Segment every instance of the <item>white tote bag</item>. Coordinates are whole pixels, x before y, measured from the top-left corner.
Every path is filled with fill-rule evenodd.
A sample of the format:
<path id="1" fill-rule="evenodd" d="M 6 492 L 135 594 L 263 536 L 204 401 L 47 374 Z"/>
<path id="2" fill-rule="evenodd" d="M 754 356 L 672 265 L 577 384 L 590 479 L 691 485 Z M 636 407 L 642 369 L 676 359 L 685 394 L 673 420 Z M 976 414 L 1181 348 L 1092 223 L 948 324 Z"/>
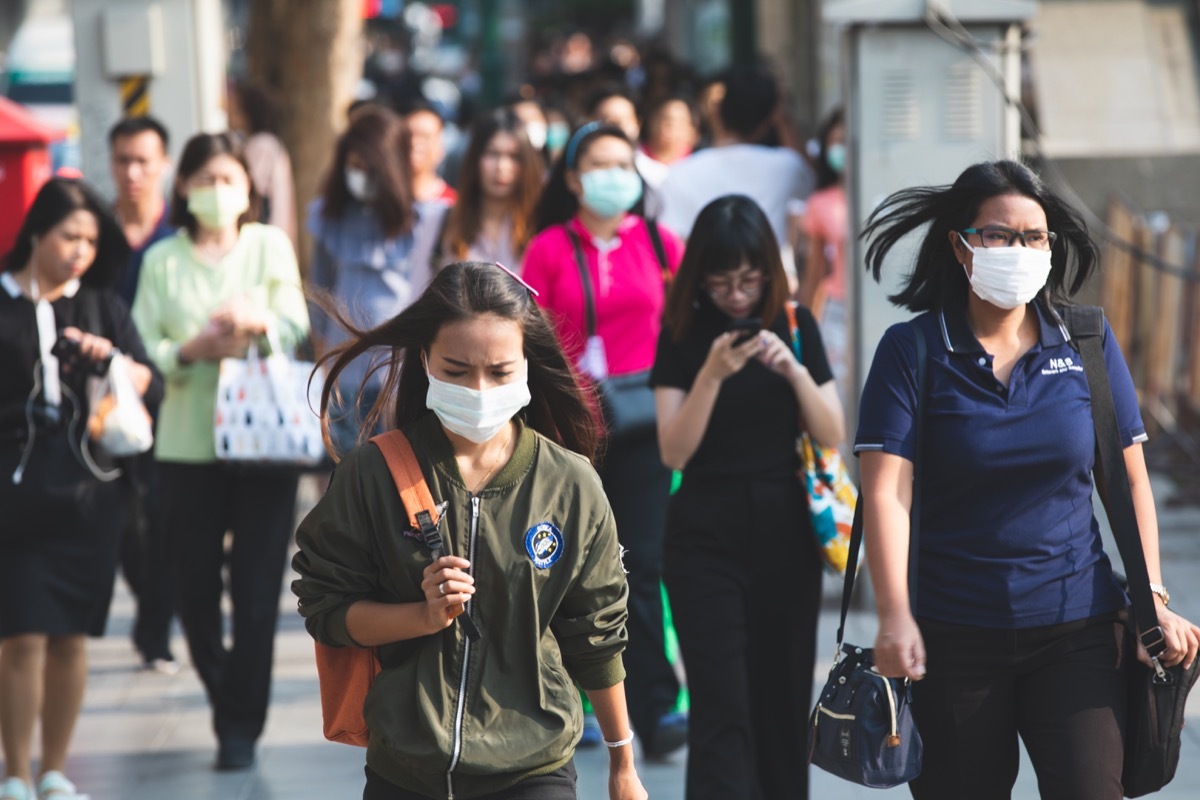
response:
<path id="1" fill-rule="evenodd" d="M 314 375 L 314 363 L 291 359 L 283 353 L 274 331 L 268 331 L 267 338 L 272 353 L 263 358 L 253 342 L 245 359 L 225 358 L 221 360 L 215 409 L 214 432 L 217 458 L 222 461 L 251 464 L 309 467 L 319 464 L 325 455 L 318 412 L 324 376 L 320 370 Z"/>

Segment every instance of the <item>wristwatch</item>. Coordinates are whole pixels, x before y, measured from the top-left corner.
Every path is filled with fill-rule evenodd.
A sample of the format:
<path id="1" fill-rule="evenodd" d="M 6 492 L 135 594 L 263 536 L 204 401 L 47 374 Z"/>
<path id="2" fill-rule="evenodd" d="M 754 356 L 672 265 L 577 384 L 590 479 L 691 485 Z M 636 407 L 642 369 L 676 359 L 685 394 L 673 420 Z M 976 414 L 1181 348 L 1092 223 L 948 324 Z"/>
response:
<path id="1" fill-rule="evenodd" d="M 1164 606 L 1169 606 L 1170 598 L 1169 592 L 1163 584 L 1150 582 L 1149 587 L 1151 592 L 1157 595 L 1162 599 Z"/>

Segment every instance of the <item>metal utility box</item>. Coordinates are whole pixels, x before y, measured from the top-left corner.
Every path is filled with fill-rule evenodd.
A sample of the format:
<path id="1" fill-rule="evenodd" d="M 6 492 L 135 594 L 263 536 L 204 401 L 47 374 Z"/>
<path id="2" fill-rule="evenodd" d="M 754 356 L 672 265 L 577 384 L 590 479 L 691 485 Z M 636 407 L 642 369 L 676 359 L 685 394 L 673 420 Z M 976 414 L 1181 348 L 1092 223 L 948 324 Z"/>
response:
<path id="1" fill-rule="evenodd" d="M 863 271 L 865 246 L 857 237 L 871 211 L 890 193 L 910 186 L 951 183 L 966 166 L 979 161 L 1020 156 L 1020 124 L 1018 111 L 1005 97 L 1020 98 L 1020 24 L 1034 15 L 1037 3 L 1012 0 L 843 0 L 826 4 L 824 20 L 843 27 L 843 94 L 846 105 L 849 165 L 847 175 L 850 226 L 847 259 L 853 326 L 851 333 L 855 386 L 861 388 L 881 335 L 891 324 L 911 317 L 908 311 L 892 306 L 886 297 L 896 292 L 911 267 L 917 236 L 911 236 L 892 252 L 879 285 Z M 856 406 L 847 412 L 856 419 Z"/>

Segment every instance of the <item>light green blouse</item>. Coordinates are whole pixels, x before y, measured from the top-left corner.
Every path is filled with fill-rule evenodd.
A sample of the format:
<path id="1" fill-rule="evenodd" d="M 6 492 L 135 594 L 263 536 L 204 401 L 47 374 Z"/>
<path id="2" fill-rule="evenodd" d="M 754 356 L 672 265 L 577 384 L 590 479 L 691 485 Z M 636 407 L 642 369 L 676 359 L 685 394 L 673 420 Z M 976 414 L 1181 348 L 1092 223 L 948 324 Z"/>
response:
<path id="1" fill-rule="evenodd" d="M 309 332 L 309 318 L 295 254 L 288 236 L 278 228 L 251 222 L 242 227 L 235 247 L 215 266 L 198 260 L 189 238 L 184 230 L 153 245 L 146 253 L 141 270 L 132 315 L 149 355 L 165 377 L 165 395 L 157 421 L 155 455 L 161 461 L 200 463 L 215 461 L 214 414 L 219 362 L 206 361 L 179 365 L 178 349 L 201 330 L 215 310 L 232 298 L 241 294 L 274 317 L 273 326 L 285 351 L 289 353 Z"/>

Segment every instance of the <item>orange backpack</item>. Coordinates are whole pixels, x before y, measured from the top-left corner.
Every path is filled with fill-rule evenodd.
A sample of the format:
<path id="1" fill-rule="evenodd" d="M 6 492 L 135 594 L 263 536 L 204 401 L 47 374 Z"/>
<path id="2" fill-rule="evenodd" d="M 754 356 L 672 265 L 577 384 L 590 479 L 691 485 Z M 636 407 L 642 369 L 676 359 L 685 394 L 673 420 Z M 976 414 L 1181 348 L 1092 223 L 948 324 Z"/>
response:
<path id="1" fill-rule="evenodd" d="M 332 647 L 315 642 L 315 652 L 321 699 L 324 735 L 329 740 L 362 747 L 367 745 L 370 734 L 363 715 L 363 707 L 368 693 L 381 666 L 377 647 Z M 370 440 L 382 451 L 413 529 L 421 530 L 418 514 L 428 513 L 436 526 L 437 520 L 436 506 L 410 443 L 402 432 L 395 430 L 375 436 Z"/>

